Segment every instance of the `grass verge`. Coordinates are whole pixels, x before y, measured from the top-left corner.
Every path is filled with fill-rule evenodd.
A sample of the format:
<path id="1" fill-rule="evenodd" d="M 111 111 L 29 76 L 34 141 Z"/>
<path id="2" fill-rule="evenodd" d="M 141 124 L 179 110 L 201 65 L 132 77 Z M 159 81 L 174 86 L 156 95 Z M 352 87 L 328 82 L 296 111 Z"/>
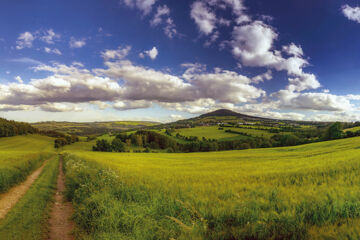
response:
<path id="1" fill-rule="evenodd" d="M 59 160 L 54 158 L 47 163 L 39 177 L 24 196 L 20 200 L 4 219 L 0 223 L 0 239 L 9 240 L 25 239 L 29 240 L 34 239 L 42 239 L 46 236 L 47 228 L 47 223 L 51 200 L 56 186 L 56 182 L 58 171 L 58 166 Z"/>

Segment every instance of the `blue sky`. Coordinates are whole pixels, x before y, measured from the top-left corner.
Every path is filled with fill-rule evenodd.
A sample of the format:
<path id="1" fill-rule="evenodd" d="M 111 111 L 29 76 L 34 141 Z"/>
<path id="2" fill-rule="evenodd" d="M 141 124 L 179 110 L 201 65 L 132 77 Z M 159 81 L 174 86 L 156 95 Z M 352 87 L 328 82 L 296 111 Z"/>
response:
<path id="1" fill-rule="evenodd" d="M 360 97 L 360 53 L 360 9 L 357 1 L 321 1 L 211 0 L 186 0 L 182 1 L 142 0 L 24 1 L 3 0 L 0 5 L 0 117 L 30 122 L 51 120 L 72 121 L 137 120 L 171 121 L 191 117 L 220 108 L 225 108 L 251 115 L 287 119 L 327 121 L 360 121 L 359 101 Z"/>

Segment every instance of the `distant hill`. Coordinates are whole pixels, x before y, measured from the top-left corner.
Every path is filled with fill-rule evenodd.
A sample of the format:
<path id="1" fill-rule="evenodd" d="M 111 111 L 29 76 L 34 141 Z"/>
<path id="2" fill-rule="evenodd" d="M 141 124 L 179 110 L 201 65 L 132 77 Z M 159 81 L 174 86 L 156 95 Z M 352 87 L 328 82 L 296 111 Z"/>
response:
<path id="1" fill-rule="evenodd" d="M 224 117 L 231 116 L 239 118 L 246 120 L 274 120 L 272 119 L 264 118 L 252 116 L 247 115 L 239 113 L 226 109 L 220 109 L 218 110 L 204 114 L 199 116 L 199 118 L 214 117 Z"/>
<path id="2" fill-rule="evenodd" d="M 40 130 L 45 131 L 55 131 L 70 134 L 80 135 L 82 136 L 89 135 L 102 134 L 110 132 L 118 132 L 133 129 L 137 129 L 145 127 L 154 126 L 160 124 L 156 122 L 142 121 L 120 121 L 98 122 L 82 122 L 84 123 L 76 122 L 63 122 L 50 121 L 46 122 L 41 122 L 30 124 Z"/>

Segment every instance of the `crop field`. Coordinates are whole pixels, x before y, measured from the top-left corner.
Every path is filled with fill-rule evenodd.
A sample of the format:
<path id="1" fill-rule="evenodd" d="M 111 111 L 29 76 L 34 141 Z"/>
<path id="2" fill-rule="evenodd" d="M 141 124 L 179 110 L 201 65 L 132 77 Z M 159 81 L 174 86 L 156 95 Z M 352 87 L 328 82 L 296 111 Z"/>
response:
<path id="1" fill-rule="evenodd" d="M 342 239 L 359 239 L 360 197 L 360 160 L 360 138 L 352 138 L 292 147 L 220 152 L 183 154 L 120 153 L 70 152 L 66 159 L 66 164 L 68 197 L 75 203 L 75 219 L 81 232 L 80 236 L 90 239 L 279 239 Z"/>
<path id="2" fill-rule="evenodd" d="M 42 136 L 34 135 L 30 135 L 28 136 L 21 136 L 5 138 L 0 138 L 0 193 L 4 192 L 12 186 L 24 180 L 28 174 L 41 165 L 44 160 L 54 154 L 53 151 L 53 141 L 51 138 Z"/>

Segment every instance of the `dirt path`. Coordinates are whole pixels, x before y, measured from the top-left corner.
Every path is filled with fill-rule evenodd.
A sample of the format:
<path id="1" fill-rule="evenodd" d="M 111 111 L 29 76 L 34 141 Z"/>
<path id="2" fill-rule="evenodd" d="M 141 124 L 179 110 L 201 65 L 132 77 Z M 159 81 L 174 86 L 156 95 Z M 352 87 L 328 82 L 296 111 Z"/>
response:
<path id="1" fill-rule="evenodd" d="M 54 204 L 51 211 L 49 223 L 50 227 L 49 240 L 73 240 L 74 238 L 72 235 L 74 224 L 70 219 L 73 213 L 72 203 L 66 202 L 62 192 L 65 190 L 64 174 L 63 171 L 63 166 L 62 168 L 63 162 L 61 158 L 60 160 L 59 169 L 59 173 L 57 181 L 57 188 L 54 200 Z"/>
<path id="2" fill-rule="evenodd" d="M 38 177 L 42 171 L 47 161 L 45 161 L 41 167 L 36 170 L 30 175 L 28 176 L 26 180 L 19 185 L 16 186 L 12 188 L 7 192 L 3 194 L 0 194 L 0 219 L 3 219 L 6 215 L 11 209 L 20 199 L 27 191 Z"/>

